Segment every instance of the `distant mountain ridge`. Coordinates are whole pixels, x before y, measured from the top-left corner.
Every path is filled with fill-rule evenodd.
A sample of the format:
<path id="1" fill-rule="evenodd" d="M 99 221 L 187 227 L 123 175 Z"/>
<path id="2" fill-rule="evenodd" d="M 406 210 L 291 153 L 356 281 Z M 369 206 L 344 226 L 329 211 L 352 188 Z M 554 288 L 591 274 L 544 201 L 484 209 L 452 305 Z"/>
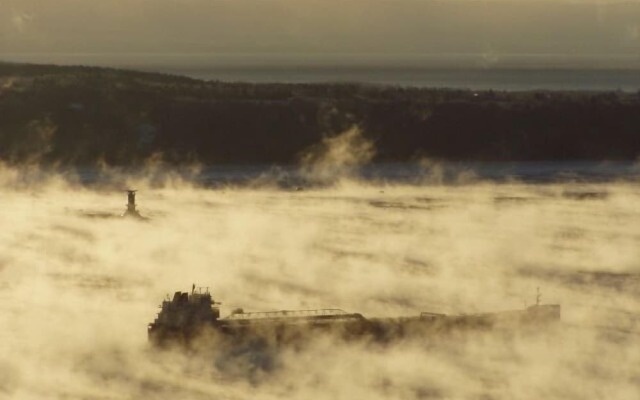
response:
<path id="1" fill-rule="evenodd" d="M 341 83 L 311 84 L 262 84 L 204 81 L 172 75 L 93 67 L 0 63 L 0 159 L 12 163 L 32 162 L 88 165 L 100 162 L 116 165 L 136 164 L 159 155 L 169 163 L 201 162 L 205 164 L 226 163 L 247 164 L 262 163 L 285 164 L 297 163 L 305 152 L 323 140 L 357 126 L 376 149 L 372 161 L 406 161 L 424 157 L 451 160 L 486 161 L 581 160 L 635 160 L 640 154 L 640 93 L 604 92 L 556 92 L 550 91 L 510 92 L 417 88 Z"/>

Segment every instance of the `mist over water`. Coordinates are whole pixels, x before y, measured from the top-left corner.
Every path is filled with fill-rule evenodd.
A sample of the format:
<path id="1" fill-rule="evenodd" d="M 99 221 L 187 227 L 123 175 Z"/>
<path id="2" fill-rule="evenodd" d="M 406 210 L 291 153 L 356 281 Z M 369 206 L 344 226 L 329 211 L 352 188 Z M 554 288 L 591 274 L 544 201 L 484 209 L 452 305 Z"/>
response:
<path id="1" fill-rule="evenodd" d="M 367 180 L 351 173 L 357 161 L 333 164 L 334 180 L 327 180 L 327 169 L 319 169 L 322 184 L 295 190 L 261 178 L 250 183 L 209 186 L 180 174 L 143 174 L 134 176 L 112 172 L 108 180 L 87 185 L 78 177 L 3 166 L 0 175 L 0 373 L 0 396 L 8 398 L 101 399 L 165 397 L 194 398 L 372 398 L 447 398 L 534 399 L 635 398 L 640 388 L 640 207 L 640 190 L 634 180 L 553 181 L 545 182 L 480 179 L 467 169 L 458 179 L 443 180 L 436 165 L 425 163 L 420 180 Z M 423 311 L 455 313 L 509 310 L 534 304 L 537 286 L 542 290 L 542 302 L 562 304 L 562 325 L 536 334 L 494 335 L 489 333 L 448 338 L 407 339 L 385 347 L 316 339 L 303 349 L 284 349 L 265 363 L 246 355 L 247 364 L 230 363 L 220 354 L 151 350 L 145 332 L 166 293 L 189 289 L 192 283 L 210 288 L 225 317 L 237 306 L 249 311 L 288 309 L 339 308 L 372 316 L 416 315 Z M 122 214 L 126 198 L 119 188 L 138 188 L 139 209 L 150 221 L 86 217 L 94 213 Z M 316 174 L 321 165 L 316 158 L 312 167 L 302 170 Z"/>

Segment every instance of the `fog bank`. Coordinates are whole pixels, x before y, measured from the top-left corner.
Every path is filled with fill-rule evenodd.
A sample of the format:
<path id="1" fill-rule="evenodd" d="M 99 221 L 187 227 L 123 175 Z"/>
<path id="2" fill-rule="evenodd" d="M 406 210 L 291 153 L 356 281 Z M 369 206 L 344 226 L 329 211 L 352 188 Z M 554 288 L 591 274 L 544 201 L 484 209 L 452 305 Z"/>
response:
<path id="1" fill-rule="evenodd" d="M 176 177 L 163 182 L 121 177 L 122 187 L 136 185 L 140 212 L 152 218 L 148 222 L 85 216 L 97 212 L 117 215 L 124 210 L 125 196 L 112 187 L 83 187 L 67 177 L 45 175 L 34 184 L 19 184 L 23 172 L 4 167 L 0 181 L 0 326 L 0 393 L 9 398 L 138 398 L 175 396 L 193 398 L 405 398 L 579 399 L 597 397 L 631 399 L 639 388 L 640 279 L 638 273 L 640 222 L 638 187 L 628 183 L 526 185 L 517 182 L 500 184 L 467 180 L 443 186 L 432 176 L 425 176 L 424 185 L 365 184 L 345 177 L 326 187 L 301 191 L 270 189 L 268 185 L 208 189 Z M 223 361 L 197 354 L 151 351 L 146 340 L 146 324 L 152 321 L 165 294 L 190 288 L 193 283 L 210 287 L 225 316 L 235 307 L 257 311 L 304 308 L 340 308 L 370 316 L 415 315 L 422 311 L 457 313 L 517 309 L 534 303 L 537 286 L 543 290 L 542 302 L 562 304 L 562 326 L 543 334 L 506 338 L 482 334 L 451 340 L 408 340 L 383 348 L 318 340 L 302 351 L 292 349 L 278 354 L 274 369 L 229 370 Z"/>

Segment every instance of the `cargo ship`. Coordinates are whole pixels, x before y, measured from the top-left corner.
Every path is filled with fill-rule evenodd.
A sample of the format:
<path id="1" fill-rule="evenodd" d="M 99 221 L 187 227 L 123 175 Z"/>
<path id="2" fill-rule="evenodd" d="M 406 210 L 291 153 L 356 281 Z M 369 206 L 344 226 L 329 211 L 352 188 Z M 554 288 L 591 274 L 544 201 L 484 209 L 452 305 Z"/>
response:
<path id="1" fill-rule="evenodd" d="M 188 345 L 210 341 L 224 342 L 229 344 L 260 340 L 276 345 L 302 341 L 316 333 L 329 333 L 347 340 L 362 338 L 377 342 L 388 342 L 411 336 L 421 337 L 434 336 L 459 331 L 507 331 L 530 328 L 538 329 L 560 321 L 561 307 L 557 304 L 541 304 L 539 291 L 534 305 L 519 310 L 485 313 L 452 315 L 422 311 L 419 315 L 393 318 L 367 318 L 361 314 L 348 312 L 338 309 L 292 310 L 258 312 L 246 312 L 242 309 L 236 309 L 226 317 L 220 318 L 220 303 L 214 301 L 208 288 L 197 288 L 193 285 L 191 292 L 175 292 L 172 298 L 167 297 L 160 306 L 160 311 L 154 321 L 148 325 L 148 339 L 153 345 L 162 346 L 174 344 Z"/>

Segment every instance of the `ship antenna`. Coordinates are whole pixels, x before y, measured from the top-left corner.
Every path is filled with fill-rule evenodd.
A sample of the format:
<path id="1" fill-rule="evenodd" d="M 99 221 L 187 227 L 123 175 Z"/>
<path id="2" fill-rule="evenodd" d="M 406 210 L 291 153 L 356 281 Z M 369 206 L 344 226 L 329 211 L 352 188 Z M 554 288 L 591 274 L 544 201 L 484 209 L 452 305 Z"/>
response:
<path id="1" fill-rule="evenodd" d="M 195 282 L 192 286 L 192 294 L 194 294 L 195 290 Z"/>
<path id="2" fill-rule="evenodd" d="M 537 287 L 536 304 L 536 306 L 539 306 L 540 305 L 540 301 L 541 297 L 540 287 Z"/>

